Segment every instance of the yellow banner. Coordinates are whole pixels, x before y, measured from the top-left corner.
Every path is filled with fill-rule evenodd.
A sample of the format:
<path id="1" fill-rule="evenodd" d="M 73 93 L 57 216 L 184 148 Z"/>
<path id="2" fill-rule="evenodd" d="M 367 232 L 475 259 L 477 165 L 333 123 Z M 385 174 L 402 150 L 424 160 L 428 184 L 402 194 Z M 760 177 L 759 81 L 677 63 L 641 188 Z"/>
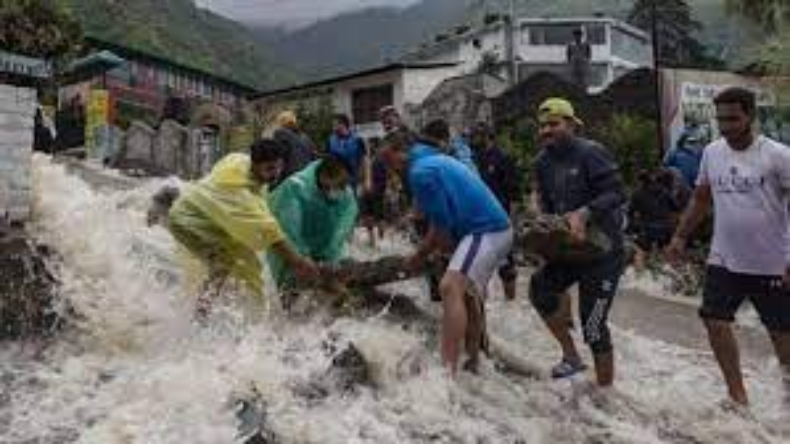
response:
<path id="1" fill-rule="evenodd" d="M 95 158 L 97 154 L 97 129 L 105 127 L 109 124 L 110 104 L 110 96 L 108 90 L 90 90 L 90 93 L 86 113 L 86 123 L 85 127 L 86 135 L 85 140 L 87 153 L 89 158 Z"/>

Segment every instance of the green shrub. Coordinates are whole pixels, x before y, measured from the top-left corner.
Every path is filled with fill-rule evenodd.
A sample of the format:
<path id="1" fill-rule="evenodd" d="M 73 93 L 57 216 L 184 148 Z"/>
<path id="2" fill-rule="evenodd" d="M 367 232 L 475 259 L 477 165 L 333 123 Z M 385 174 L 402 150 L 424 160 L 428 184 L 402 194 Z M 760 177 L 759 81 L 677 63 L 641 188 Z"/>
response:
<path id="1" fill-rule="evenodd" d="M 644 169 L 649 170 L 657 168 L 660 164 L 660 155 L 656 122 L 641 117 L 622 114 L 615 114 L 609 122 L 594 133 L 593 137 L 611 150 L 621 171 L 622 176 L 626 184 L 630 187 L 634 185 L 639 171 Z"/>
<path id="2" fill-rule="evenodd" d="M 498 144 L 516 161 L 518 170 L 521 174 L 520 180 L 520 184 L 522 188 L 520 195 L 524 198 L 529 195 L 531 182 L 532 166 L 535 158 L 540 150 L 537 142 L 538 138 L 538 130 L 536 122 L 528 120 L 520 120 L 514 124 L 503 128 L 498 133 Z"/>
<path id="3" fill-rule="evenodd" d="M 334 127 L 333 122 L 335 114 L 330 97 L 323 97 L 318 100 L 301 102 L 296 107 L 295 112 L 298 116 L 300 129 L 305 132 L 318 147 L 323 147 L 326 143 L 332 133 Z"/>

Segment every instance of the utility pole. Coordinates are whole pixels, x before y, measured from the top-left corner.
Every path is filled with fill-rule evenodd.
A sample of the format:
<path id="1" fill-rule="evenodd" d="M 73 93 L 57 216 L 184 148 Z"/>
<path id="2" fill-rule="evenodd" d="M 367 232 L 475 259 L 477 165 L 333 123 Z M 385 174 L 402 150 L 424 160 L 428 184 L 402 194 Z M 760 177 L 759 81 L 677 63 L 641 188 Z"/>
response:
<path id="1" fill-rule="evenodd" d="M 660 36 L 658 22 L 658 0 L 651 0 L 652 29 L 651 32 L 653 54 L 655 98 L 657 107 L 657 127 L 659 146 L 659 151 L 662 157 L 667 149 L 664 130 L 663 113 L 663 101 L 662 88 L 661 65 L 660 43 L 659 38 Z"/>
<path id="2" fill-rule="evenodd" d="M 509 0 L 509 4 L 505 24 L 505 37 L 506 53 L 508 76 L 508 83 L 512 88 L 517 82 L 517 78 L 518 72 L 516 64 L 515 44 L 516 22 L 516 15 L 515 0 Z"/>

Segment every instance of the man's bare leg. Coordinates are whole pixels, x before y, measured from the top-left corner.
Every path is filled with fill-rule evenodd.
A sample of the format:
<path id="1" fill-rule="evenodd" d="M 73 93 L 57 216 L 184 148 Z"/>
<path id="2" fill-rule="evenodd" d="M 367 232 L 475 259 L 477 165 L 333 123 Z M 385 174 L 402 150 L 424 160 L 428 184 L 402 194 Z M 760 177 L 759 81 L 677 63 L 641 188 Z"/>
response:
<path id="1" fill-rule="evenodd" d="M 777 358 L 780 364 L 782 372 L 782 381 L 785 392 L 786 405 L 790 405 L 790 333 L 784 332 L 771 332 L 770 334 Z"/>
<path id="2" fill-rule="evenodd" d="M 487 337 L 485 311 L 481 301 L 478 296 L 468 291 L 465 298 L 468 315 L 468 323 L 466 336 L 465 340 L 466 350 L 469 359 L 464 365 L 464 369 L 476 373 L 478 368 L 480 355 L 480 351 L 487 351 Z"/>
<path id="3" fill-rule="evenodd" d="M 573 324 L 571 310 L 570 295 L 566 293 L 560 294 L 560 308 L 551 316 L 544 318 L 544 321 L 552 334 L 559 343 L 562 349 L 563 357 L 566 360 L 580 362 L 581 358 L 575 344 L 570 332 Z"/>
<path id="4" fill-rule="evenodd" d="M 709 319 L 705 319 L 704 322 L 708 332 L 709 341 L 728 388 L 728 392 L 731 400 L 740 405 L 747 406 L 749 403 L 740 363 L 740 357 L 738 345 L 733 332 L 732 323 L 727 321 L 722 321 Z"/>
<path id="5" fill-rule="evenodd" d="M 595 354 L 594 357 L 594 361 L 598 385 L 601 387 L 611 387 L 614 382 L 615 375 L 614 356 L 613 352 L 607 352 L 609 353 Z"/>
<path id="6" fill-rule="evenodd" d="M 511 301 L 516 299 L 516 294 L 517 286 L 516 288 L 517 281 L 514 277 L 513 279 L 502 280 L 504 290 L 505 299 Z"/>
<path id="7" fill-rule="evenodd" d="M 447 271 L 442 279 L 439 290 L 443 301 L 442 348 L 442 361 L 454 377 L 457 372 L 462 342 L 466 339 L 468 324 L 468 314 L 465 297 L 468 286 L 466 277 L 461 273 L 454 271 Z"/>

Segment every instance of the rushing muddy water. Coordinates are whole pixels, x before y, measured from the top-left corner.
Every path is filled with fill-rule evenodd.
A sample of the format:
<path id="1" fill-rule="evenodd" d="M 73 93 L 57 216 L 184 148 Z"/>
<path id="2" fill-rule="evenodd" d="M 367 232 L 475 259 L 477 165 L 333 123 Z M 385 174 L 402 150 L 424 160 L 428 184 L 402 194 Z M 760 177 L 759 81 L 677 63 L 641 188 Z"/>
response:
<path id="1" fill-rule="evenodd" d="M 266 404 L 267 426 L 282 443 L 706 443 L 790 443 L 790 408 L 783 400 L 776 361 L 768 358 L 747 372 L 754 405 L 750 415 L 728 413 L 717 406 L 724 393 L 719 375 L 708 354 L 681 348 L 614 328 L 619 367 L 618 389 L 602 393 L 591 391 L 586 377 L 558 382 L 507 375 L 487 362 L 479 376 L 464 374 L 455 382 L 447 379 L 440 367 L 436 339 L 423 330 L 379 316 L 334 318 L 323 314 L 286 316 L 275 302 L 230 298 L 204 327 L 191 322 L 194 299 L 186 289 L 172 241 L 164 230 L 145 226 L 147 199 L 163 182 L 141 182 L 140 186 L 127 191 L 103 187 L 99 191 L 58 164 L 35 158 L 36 235 L 60 253 L 56 267 L 63 297 L 78 315 L 64 333 L 51 343 L 3 344 L 0 350 L 0 443 L 233 443 L 240 431 L 233 401 L 257 393 Z M 505 302 L 496 283 L 488 305 L 492 333 L 527 361 L 546 370 L 558 359 L 558 351 L 526 300 L 522 283 L 518 302 Z M 319 397 L 305 395 L 303 388 L 322 375 L 332 360 L 332 350 L 352 341 L 369 362 L 373 382 L 351 391 L 331 390 Z M 408 250 L 407 241 L 391 237 L 375 252 L 357 241 L 352 249 L 356 258 Z M 435 312 L 421 281 L 395 285 L 393 290 L 413 296 L 426 310 Z"/>

